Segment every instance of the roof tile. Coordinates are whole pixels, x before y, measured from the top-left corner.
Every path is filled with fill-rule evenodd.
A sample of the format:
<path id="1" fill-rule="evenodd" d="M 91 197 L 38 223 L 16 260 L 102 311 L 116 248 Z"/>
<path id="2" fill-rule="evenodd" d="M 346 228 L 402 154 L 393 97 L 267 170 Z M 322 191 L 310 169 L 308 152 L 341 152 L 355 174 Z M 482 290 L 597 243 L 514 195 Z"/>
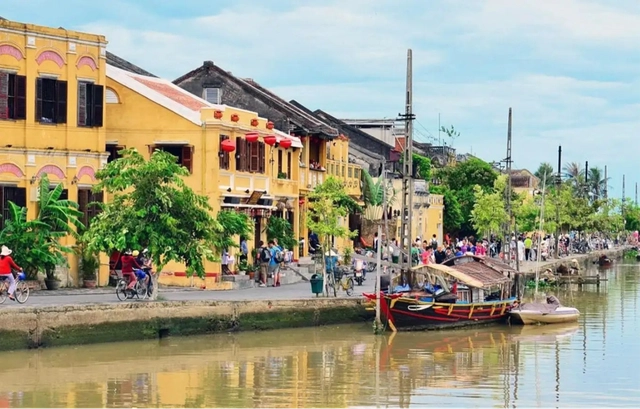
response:
<path id="1" fill-rule="evenodd" d="M 201 108 L 209 106 L 207 104 L 192 97 L 188 94 L 170 85 L 161 83 L 151 80 L 144 79 L 136 76 L 134 79 L 157 92 L 194 111 L 200 111 Z"/>

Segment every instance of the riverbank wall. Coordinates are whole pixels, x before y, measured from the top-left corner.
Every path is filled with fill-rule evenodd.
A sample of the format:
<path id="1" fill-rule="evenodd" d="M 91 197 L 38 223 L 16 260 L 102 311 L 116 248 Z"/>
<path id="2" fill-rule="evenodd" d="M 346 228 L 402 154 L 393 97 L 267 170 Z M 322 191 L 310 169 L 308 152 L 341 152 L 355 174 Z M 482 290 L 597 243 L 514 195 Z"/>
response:
<path id="1" fill-rule="evenodd" d="M 264 330 L 362 322 L 368 318 L 360 299 L 319 298 L 302 300 L 254 301 L 185 301 L 142 303 L 77 305 L 34 308 L 5 309 L 0 312 L 0 350 L 14 350 L 18 349 L 163 338 L 169 336 L 197 335 L 238 331 Z"/>
<path id="2" fill-rule="evenodd" d="M 613 260 L 617 260 L 622 258 L 625 250 L 629 249 L 631 246 L 623 246 L 612 249 L 596 251 L 586 254 L 580 254 L 572 255 L 558 259 L 553 259 L 546 261 L 540 263 L 538 269 L 540 273 L 544 272 L 546 269 L 550 269 L 555 272 L 561 265 L 568 267 L 574 258 L 580 267 L 581 270 L 585 270 L 596 263 L 600 256 L 605 255 Z M 520 267 L 520 271 L 525 281 L 535 279 L 536 271 L 536 262 L 524 262 Z"/>

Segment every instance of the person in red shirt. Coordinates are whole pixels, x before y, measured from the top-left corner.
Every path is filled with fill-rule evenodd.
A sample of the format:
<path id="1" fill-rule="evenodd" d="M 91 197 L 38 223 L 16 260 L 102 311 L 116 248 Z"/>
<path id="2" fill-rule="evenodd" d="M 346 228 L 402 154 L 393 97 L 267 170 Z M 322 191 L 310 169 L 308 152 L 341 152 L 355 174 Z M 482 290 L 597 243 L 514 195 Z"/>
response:
<path id="1" fill-rule="evenodd" d="M 22 268 L 17 265 L 10 256 L 12 254 L 12 250 L 3 245 L 0 250 L 0 278 L 9 280 L 9 287 L 8 291 L 10 300 L 15 300 L 14 295 L 16 288 L 16 282 L 12 272 L 12 270 L 22 271 Z"/>
<path id="2" fill-rule="evenodd" d="M 133 269 L 135 268 L 140 269 L 141 267 L 133 256 L 131 250 L 126 250 L 121 258 L 122 268 L 122 276 L 129 276 L 129 282 L 128 289 L 133 289 L 133 288 L 137 281 L 136 276 Z"/>

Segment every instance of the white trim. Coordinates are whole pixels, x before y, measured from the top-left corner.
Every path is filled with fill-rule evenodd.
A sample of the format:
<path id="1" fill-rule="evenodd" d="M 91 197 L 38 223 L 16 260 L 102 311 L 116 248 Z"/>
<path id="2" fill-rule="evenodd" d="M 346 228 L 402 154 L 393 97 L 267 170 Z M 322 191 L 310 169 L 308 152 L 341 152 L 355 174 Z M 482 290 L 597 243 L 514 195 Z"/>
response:
<path id="1" fill-rule="evenodd" d="M 38 78 L 42 78 L 53 79 L 57 80 L 60 76 L 60 74 L 51 73 L 47 72 L 38 71 Z"/>
<path id="2" fill-rule="evenodd" d="M 66 36 L 59 36 L 43 34 L 31 31 L 27 31 L 15 29 L 7 28 L 0 28 L 0 32 L 4 32 L 16 34 L 23 36 L 25 35 L 40 38 L 50 39 L 67 42 L 71 41 L 77 44 L 89 45 L 94 46 L 100 46 L 107 45 L 109 42 L 91 41 L 83 40 L 74 38 L 70 38 Z"/>
<path id="3" fill-rule="evenodd" d="M 296 148 L 303 148 L 303 145 L 299 138 L 295 137 L 292 136 L 284 132 L 274 129 L 273 131 L 276 136 L 276 141 L 279 142 L 283 139 L 288 139 L 292 140 L 292 144 L 291 147 Z"/>
<path id="4" fill-rule="evenodd" d="M 0 65 L 0 72 L 3 73 L 9 74 L 18 75 L 19 71 L 18 69 L 3 68 L 5 67 Z"/>
<path id="5" fill-rule="evenodd" d="M 91 84 L 96 84 L 96 82 L 97 80 L 93 78 L 79 77 L 77 76 L 76 78 L 78 82 L 90 83 Z"/>
<path id="6" fill-rule="evenodd" d="M 274 206 L 255 205 L 243 204 L 239 204 L 221 203 L 222 208 L 226 207 L 231 208 L 252 208 L 259 209 L 272 210 L 277 208 Z"/>
<path id="7" fill-rule="evenodd" d="M 107 64 L 107 77 L 136 92 L 154 102 L 170 110 L 197 125 L 202 126 L 201 114 L 200 110 L 195 111 L 179 103 L 159 92 L 147 86 L 143 83 L 137 80 L 137 78 L 167 86 L 180 93 L 203 104 L 203 108 L 207 108 L 224 109 L 221 105 L 212 104 L 194 95 L 165 79 L 144 76 L 132 73 Z"/>
<path id="8" fill-rule="evenodd" d="M 106 104 L 118 104 L 121 102 L 119 96 L 116 91 L 111 88 L 107 87 L 105 87 L 105 100 Z"/>

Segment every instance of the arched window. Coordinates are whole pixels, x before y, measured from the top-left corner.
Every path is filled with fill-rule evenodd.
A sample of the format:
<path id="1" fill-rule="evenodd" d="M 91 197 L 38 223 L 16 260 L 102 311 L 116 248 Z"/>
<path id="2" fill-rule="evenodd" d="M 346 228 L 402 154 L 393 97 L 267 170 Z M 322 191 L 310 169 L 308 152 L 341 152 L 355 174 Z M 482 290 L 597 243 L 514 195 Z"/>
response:
<path id="1" fill-rule="evenodd" d="M 119 97 L 115 91 L 114 90 L 110 88 L 106 88 L 106 103 L 109 104 L 116 104 L 120 103 Z"/>

